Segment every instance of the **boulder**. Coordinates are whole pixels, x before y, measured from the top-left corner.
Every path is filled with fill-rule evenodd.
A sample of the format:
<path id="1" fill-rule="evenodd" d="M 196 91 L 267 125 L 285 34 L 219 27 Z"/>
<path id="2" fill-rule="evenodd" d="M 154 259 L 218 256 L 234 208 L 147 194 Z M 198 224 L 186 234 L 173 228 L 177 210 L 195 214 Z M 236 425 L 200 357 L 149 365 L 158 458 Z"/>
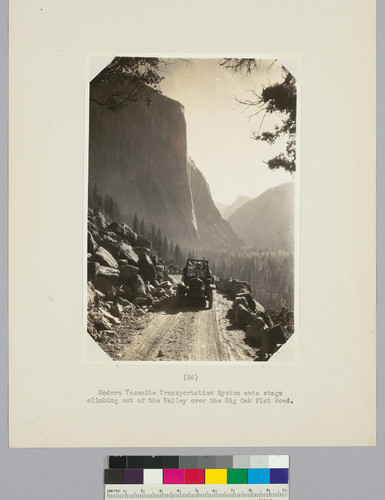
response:
<path id="1" fill-rule="evenodd" d="M 96 212 L 91 219 L 94 224 L 101 230 L 104 230 L 107 226 L 106 220 L 104 215 L 100 212 Z"/>
<path id="2" fill-rule="evenodd" d="M 146 297 L 136 297 L 133 301 L 134 304 L 138 306 L 142 306 L 149 305 L 149 299 Z"/>
<path id="3" fill-rule="evenodd" d="M 123 306 L 123 311 L 126 313 L 134 312 L 136 310 L 136 306 L 133 303 L 129 302 L 129 304 L 125 306 Z"/>
<path id="4" fill-rule="evenodd" d="M 157 289 L 151 284 L 147 284 L 146 287 L 147 294 L 148 293 L 152 295 L 155 295 L 157 293 Z"/>
<path id="5" fill-rule="evenodd" d="M 262 312 L 259 314 L 269 328 L 273 328 L 274 327 L 274 323 L 269 315 L 264 312 Z"/>
<path id="6" fill-rule="evenodd" d="M 169 281 L 163 281 L 159 286 L 164 289 L 168 290 L 172 288 L 172 283 Z"/>
<path id="7" fill-rule="evenodd" d="M 121 304 L 117 303 L 116 304 L 112 306 L 111 310 L 111 314 L 115 317 L 120 318 L 121 315 L 123 310 L 123 306 Z"/>
<path id="8" fill-rule="evenodd" d="M 237 296 L 234 300 L 232 306 L 234 310 L 236 309 L 238 305 L 242 305 L 243 306 L 247 309 L 249 309 L 248 304 L 246 297 L 241 297 Z"/>
<path id="9" fill-rule="evenodd" d="M 251 293 L 247 291 L 243 291 L 243 292 L 238 293 L 235 300 L 238 298 L 245 298 L 247 303 L 247 307 L 253 312 L 256 312 L 256 306 L 257 302 L 253 300 Z M 262 312 L 264 312 L 264 308 L 261 306 L 259 307 L 262 307 Z"/>
<path id="10" fill-rule="evenodd" d="M 100 268 L 101 267 L 99 263 L 90 261 L 92 262 L 90 262 L 87 263 L 87 276 L 88 280 L 92 280 L 98 275 Z"/>
<path id="11" fill-rule="evenodd" d="M 150 248 L 146 247 L 135 246 L 134 248 L 133 246 L 133 251 L 135 252 L 138 257 L 138 259 L 147 255 L 148 256 L 149 256 L 151 252 Z"/>
<path id="12" fill-rule="evenodd" d="M 98 246 L 91 232 L 89 231 L 88 230 L 87 237 L 87 251 L 92 254 L 93 253 L 95 252 Z"/>
<path id="13" fill-rule="evenodd" d="M 249 283 L 245 281 L 240 281 L 232 279 L 226 279 L 224 280 L 222 279 L 218 281 L 218 290 L 223 293 L 227 294 L 233 299 L 239 294 L 251 292 L 251 287 Z"/>
<path id="14" fill-rule="evenodd" d="M 104 300 L 105 298 L 105 294 L 103 293 L 99 290 L 95 288 L 95 291 L 97 295 L 100 300 Z"/>
<path id="15" fill-rule="evenodd" d="M 118 262 L 118 266 L 120 267 L 126 265 L 128 265 L 128 260 L 126 259 L 119 259 Z"/>
<path id="16" fill-rule="evenodd" d="M 120 258 L 121 252 L 120 247 L 118 242 L 114 241 L 109 241 L 104 239 L 101 244 L 103 248 L 105 248 L 115 259 L 116 260 Z"/>
<path id="17" fill-rule="evenodd" d="M 119 254 L 120 258 L 127 260 L 128 264 L 132 265 L 136 265 L 139 261 L 139 257 L 135 251 L 134 251 L 133 247 L 123 242 L 120 242 L 118 246 L 119 246 Z"/>
<path id="18" fill-rule="evenodd" d="M 101 246 L 100 246 L 95 253 L 93 257 L 95 261 L 100 263 L 101 265 L 117 269 L 118 268 L 118 264 L 114 257 L 106 249 Z"/>
<path id="19" fill-rule="evenodd" d="M 234 309 L 230 308 L 227 313 L 226 316 L 227 320 L 228 318 L 230 322 L 233 323 L 235 322 L 235 318 Z"/>
<path id="20" fill-rule="evenodd" d="M 132 287 L 127 284 L 123 284 L 121 288 L 121 293 L 120 297 L 127 300 L 127 301 L 131 301 L 135 296 L 135 293 Z"/>
<path id="21" fill-rule="evenodd" d="M 233 299 L 234 298 L 239 294 L 250 292 L 251 292 L 251 287 L 248 282 L 242 281 L 233 280 L 233 281 L 230 286 L 230 290 L 229 292 Z"/>
<path id="22" fill-rule="evenodd" d="M 241 304 L 238 304 L 234 309 L 234 318 L 236 325 L 240 327 L 240 328 L 244 328 L 252 323 L 254 318 L 252 314 L 246 307 Z"/>
<path id="23" fill-rule="evenodd" d="M 103 232 L 102 235 L 102 239 L 104 242 L 117 243 L 119 238 L 115 233 L 109 232 Z"/>
<path id="24" fill-rule="evenodd" d="M 105 318 L 112 324 L 118 325 L 120 324 L 120 320 L 118 319 L 110 313 L 104 310 L 101 310 L 101 312 L 103 316 L 103 318 Z"/>
<path id="25" fill-rule="evenodd" d="M 116 335 L 116 332 L 113 330 L 104 330 L 99 333 L 105 337 L 108 336 L 108 337 L 112 337 Z"/>
<path id="26" fill-rule="evenodd" d="M 272 328 L 266 330 L 262 336 L 262 348 L 265 354 L 273 354 L 277 349 L 277 344 L 283 345 L 286 341 L 284 334 L 280 325 L 277 325 Z"/>
<path id="27" fill-rule="evenodd" d="M 123 284 L 129 280 L 139 273 L 139 268 L 131 265 L 126 264 L 128 265 L 124 265 L 119 268 L 120 274 L 120 280 Z"/>
<path id="28" fill-rule="evenodd" d="M 102 316 L 101 317 L 97 319 L 93 325 L 96 330 L 99 331 L 107 330 L 111 330 L 112 326 L 111 324 L 106 317 Z"/>
<path id="29" fill-rule="evenodd" d="M 116 303 L 124 307 L 127 306 L 132 305 L 130 301 L 126 299 L 121 296 L 119 296 L 116 301 Z"/>
<path id="30" fill-rule="evenodd" d="M 127 280 L 127 283 L 134 293 L 134 297 L 145 297 L 147 292 L 146 291 L 145 284 L 142 278 L 139 274 L 135 274 L 130 280 Z"/>
<path id="31" fill-rule="evenodd" d="M 157 262 L 155 267 L 157 272 L 159 273 L 163 273 L 165 269 L 165 268 L 164 264 Z"/>
<path id="32" fill-rule="evenodd" d="M 261 347 L 262 343 L 262 334 L 266 331 L 267 327 L 264 321 L 260 318 L 256 318 L 249 326 L 246 331 L 246 342 L 251 345 Z"/>
<path id="33" fill-rule="evenodd" d="M 138 266 L 140 270 L 140 274 L 145 280 L 149 280 L 151 282 L 155 280 L 156 276 L 156 271 L 154 267 L 153 263 L 151 259 L 148 255 L 145 255 L 139 259 Z"/>
<path id="34" fill-rule="evenodd" d="M 259 303 L 254 299 L 253 300 L 253 301 L 255 305 L 255 312 L 257 312 L 263 314 L 265 313 L 265 308 Z"/>
<path id="35" fill-rule="evenodd" d="M 128 241 L 131 244 L 135 244 L 137 240 L 138 236 L 137 235 L 126 223 L 119 222 L 112 222 L 108 227 L 108 229 L 112 231 L 118 235 L 123 239 Z"/>
<path id="36" fill-rule="evenodd" d="M 116 285 L 119 279 L 120 273 L 119 269 L 114 269 L 110 267 L 104 266 L 100 266 L 99 270 L 98 275 L 108 279 L 112 284 Z"/>
<path id="37" fill-rule="evenodd" d="M 145 247 L 150 248 L 151 246 L 151 242 L 147 239 L 140 235 L 137 235 L 137 239 L 135 245 L 141 247 Z"/>
<path id="38" fill-rule="evenodd" d="M 115 298 L 116 294 L 116 290 L 115 286 L 111 283 L 111 281 L 104 277 L 98 276 L 94 278 L 92 282 L 95 288 L 104 294 L 106 300 L 112 300 Z"/>

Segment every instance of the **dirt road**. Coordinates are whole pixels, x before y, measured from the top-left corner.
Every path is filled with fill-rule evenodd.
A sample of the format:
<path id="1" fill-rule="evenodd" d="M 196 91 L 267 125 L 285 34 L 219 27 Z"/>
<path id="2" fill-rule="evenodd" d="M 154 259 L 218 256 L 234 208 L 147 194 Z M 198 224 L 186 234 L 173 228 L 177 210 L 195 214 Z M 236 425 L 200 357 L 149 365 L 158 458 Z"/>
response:
<path id="1" fill-rule="evenodd" d="M 147 314 L 142 323 L 136 330 L 132 331 L 132 326 L 127 325 L 131 330 L 126 332 L 114 357 L 122 361 L 128 360 L 157 361 L 252 361 L 255 356 L 255 350 L 244 343 L 244 331 L 232 328 L 226 317 L 231 302 L 220 294 L 215 294 L 213 308 L 209 309 L 193 304 L 183 304 L 181 308 L 176 307 L 175 299 L 171 298 L 164 311 Z"/>

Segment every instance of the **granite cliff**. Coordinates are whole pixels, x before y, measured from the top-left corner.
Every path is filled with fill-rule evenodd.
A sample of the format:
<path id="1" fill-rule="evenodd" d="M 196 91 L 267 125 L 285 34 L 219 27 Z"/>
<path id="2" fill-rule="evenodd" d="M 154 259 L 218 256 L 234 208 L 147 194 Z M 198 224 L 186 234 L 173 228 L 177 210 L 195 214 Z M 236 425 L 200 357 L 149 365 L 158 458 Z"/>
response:
<path id="1" fill-rule="evenodd" d="M 152 104 L 148 105 L 143 101 L 133 102 L 116 112 L 90 101 L 89 153 L 89 185 L 90 191 L 96 186 L 101 195 L 111 195 L 120 206 L 122 221 L 130 222 L 134 214 L 145 219 L 147 223 L 160 227 L 169 239 L 188 247 L 238 246 L 241 242 L 227 222 L 223 220 L 211 197 L 209 186 L 201 173 L 187 154 L 186 125 L 183 104 L 155 92 L 151 97 Z M 92 88 L 93 96 L 101 103 L 109 89 Z"/>

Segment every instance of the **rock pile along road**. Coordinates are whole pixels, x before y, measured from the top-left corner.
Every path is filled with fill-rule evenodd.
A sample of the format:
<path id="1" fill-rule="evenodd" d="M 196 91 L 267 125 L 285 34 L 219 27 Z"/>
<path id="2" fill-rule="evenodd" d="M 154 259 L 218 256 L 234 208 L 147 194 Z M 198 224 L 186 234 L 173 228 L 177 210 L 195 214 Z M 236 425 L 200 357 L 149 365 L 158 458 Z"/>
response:
<path id="1" fill-rule="evenodd" d="M 163 312 L 148 314 L 145 322 L 141 328 L 120 344 L 120 348 L 114 357 L 120 361 L 243 361 L 252 361 L 255 356 L 255 350 L 244 343 L 244 332 L 229 325 L 226 315 L 232 303 L 218 292 L 215 297 L 212 309 L 204 308 L 193 303 L 182 303 L 181 307 L 177 308 L 173 297 Z M 125 326 L 123 320 L 120 329 L 120 334 L 124 333 Z"/>

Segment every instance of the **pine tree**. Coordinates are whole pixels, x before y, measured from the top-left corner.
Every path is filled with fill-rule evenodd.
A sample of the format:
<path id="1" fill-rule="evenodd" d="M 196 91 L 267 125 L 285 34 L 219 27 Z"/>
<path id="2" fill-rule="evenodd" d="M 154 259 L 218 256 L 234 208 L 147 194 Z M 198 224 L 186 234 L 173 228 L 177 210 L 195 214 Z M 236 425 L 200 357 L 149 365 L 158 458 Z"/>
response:
<path id="1" fill-rule="evenodd" d="M 138 233 L 139 231 L 139 221 L 137 213 L 135 211 L 135 214 L 133 220 L 133 229 L 135 233 Z"/>
<path id="2" fill-rule="evenodd" d="M 155 244 L 155 248 L 159 251 L 157 252 L 162 253 L 163 250 L 162 247 L 163 240 L 161 231 L 159 227 L 156 233 Z"/>
<path id="3" fill-rule="evenodd" d="M 172 239 L 169 246 L 169 259 L 172 260 L 174 259 L 174 252 L 175 248 Z"/>
<path id="4" fill-rule="evenodd" d="M 154 248 L 156 247 L 156 229 L 154 225 L 155 224 L 152 224 L 151 231 L 150 239 L 151 243 Z"/>
<path id="5" fill-rule="evenodd" d="M 169 255 L 169 246 L 168 241 L 166 235 L 163 237 L 162 252 L 162 257 L 165 259 L 167 259 Z"/>
<path id="6" fill-rule="evenodd" d="M 174 259 L 176 264 L 182 264 L 182 253 L 180 248 L 178 244 L 175 245 L 174 254 Z"/>
<path id="7" fill-rule="evenodd" d="M 145 236 L 145 222 L 143 217 L 142 217 L 140 222 L 139 229 L 139 233 L 140 235 Z"/>

